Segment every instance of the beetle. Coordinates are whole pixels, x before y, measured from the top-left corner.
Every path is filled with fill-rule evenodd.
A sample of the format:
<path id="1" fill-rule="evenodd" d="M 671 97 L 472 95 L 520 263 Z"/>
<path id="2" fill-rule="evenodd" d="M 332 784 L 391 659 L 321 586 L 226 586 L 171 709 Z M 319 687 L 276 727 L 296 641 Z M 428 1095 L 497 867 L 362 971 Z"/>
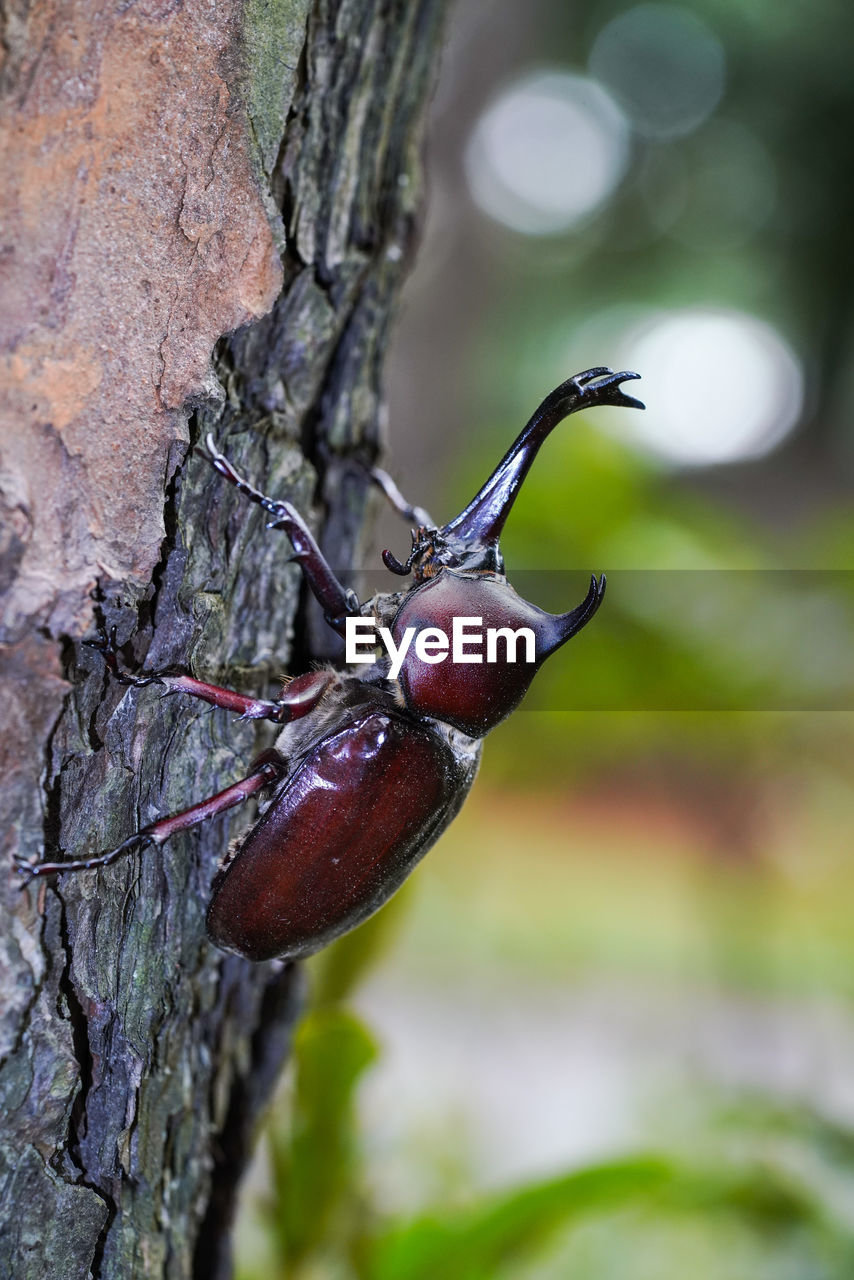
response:
<path id="1" fill-rule="evenodd" d="M 244 479 L 207 436 L 208 455 L 217 472 L 269 515 L 268 528 L 284 530 L 328 625 L 342 635 L 349 619 L 370 617 L 387 628 L 400 654 L 407 631 L 447 630 L 455 619 L 479 619 L 498 630 L 528 628 L 535 637 L 532 660 L 512 661 L 507 642 L 504 660 L 486 664 L 462 658 L 423 660 L 410 645 L 393 680 L 387 655 L 355 671 L 323 667 L 291 680 L 276 700 L 255 699 L 187 676 L 161 672 L 135 675 L 121 669 L 111 643 L 98 645 L 116 679 L 138 688 L 154 683 L 239 713 L 243 719 L 267 719 L 281 727 L 274 747 L 258 757 L 247 776 L 190 808 L 150 823 L 108 852 L 73 862 L 17 863 L 24 879 L 105 867 L 134 848 L 162 845 L 167 838 L 266 790 L 270 796 L 257 822 L 215 875 L 206 924 L 214 944 L 255 961 L 306 957 L 356 926 L 386 902 L 457 814 L 475 778 L 484 736 L 517 707 L 541 663 L 590 621 L 602 602 L 606 578 L 593 575 L 585 600 L 565 614 L 552 615 L 521 599 L 507 580 L 498 541 L 513 502 L 542 443 L 559 422 L 578 410 L 601 405 L 645 407 L 620 387 L 640 375 L 597 366 L 566 380 L 543 401 L 488 480 L 458 516 L 438 527 L 421 508 L 409 506 L 387 473 L 376 469 L 370 475 L 399 513 L 416 525 L 405 563 L 386 550 L 381 557 L 392 574 L 413 577 L 407 590 L 379 594 L 364 604 L 338 581 L 304 520 L 290 503 L 269 498 Z"/>

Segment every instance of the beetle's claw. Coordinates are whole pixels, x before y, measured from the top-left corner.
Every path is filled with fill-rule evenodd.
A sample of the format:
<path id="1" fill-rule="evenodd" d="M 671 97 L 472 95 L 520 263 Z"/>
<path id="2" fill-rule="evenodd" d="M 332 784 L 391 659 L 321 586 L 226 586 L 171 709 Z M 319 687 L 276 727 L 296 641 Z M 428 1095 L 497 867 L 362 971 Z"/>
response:
<path id="1" fill-rule="evenodd" d="M 111 675 L 122 685 L 139 688 L 155 683 L 161 683 L 160 677 L 155 675 L 145 676 L 134 675 L 122 669 L 119 665 L 118 657 L 119 649 L 116 640 L 116 628 L 112 627 L 108 635 L 106 628 L 101 628 L 99 639 L 93 640 L 86 640 L 81 643 L 100 653 Z"/>
<path id="2" fill-rule="evenodd" d="M 118 667 L 118 647 L 116 639 L 117 627 L 113 626 L 108 633 L 105 626 L 101 625 L 96 639 L 82 641 L 83 645 L 94 650 L 100 654 L 111 673 L 121 680 L 121 673 Z"/>
<path id="3" fill-rule="evenodd" d="M 268 499 L 269 505 L 264 508 L 274 517 L 265 524 L 266 529 L 287 529 L 291 522 L 291 517 L 284 504 L 277 504 Z M 302 558 L 300 553 L 295 553 L 288 562 L 301 562 Z"/>
<path id="4" fill-rule="evenodd" d="M 81 641 L 83 645 L 94 649 L 106 657 L 115 654 L 117 650 L 116 637 L 116 626 L 112 627 L 109 634 L 104 626 L 100 625 L 97 639 Z"/>
<path id="5" fill-rule="evenodd" d="M 30 862 L 22 855 L 17 854 L 12 856 L 15 870 L 21 877 L 21 881 L 19 888 L 23 889 L 33 881 L 39 874 L 38 868 L 39 864 L 35 864 Z"/>

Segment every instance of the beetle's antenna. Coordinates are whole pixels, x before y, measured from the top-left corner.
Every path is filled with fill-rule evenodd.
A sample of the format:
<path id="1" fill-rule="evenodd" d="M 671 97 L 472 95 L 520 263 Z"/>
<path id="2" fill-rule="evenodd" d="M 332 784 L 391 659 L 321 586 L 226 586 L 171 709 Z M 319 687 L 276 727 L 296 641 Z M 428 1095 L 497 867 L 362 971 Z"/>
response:
<path id="1" fill-rule="evenodd" d="M 594 367 L 574 376 L 559 386 L 543 401 L 484 486 L 461 513 L 444 527 L 441 532 L 454 535 L 469 545 L 497 543 L 507 517 L 524 479 L 539 449 L 549 434 L 561 421 L 574 412 L 600 405 L 622 406 L 643 409 L 644 404 L 621 391 L 621 383 L 639 378 L 639 374 L 627 371 L 615 373 L 608 367 Z"/>

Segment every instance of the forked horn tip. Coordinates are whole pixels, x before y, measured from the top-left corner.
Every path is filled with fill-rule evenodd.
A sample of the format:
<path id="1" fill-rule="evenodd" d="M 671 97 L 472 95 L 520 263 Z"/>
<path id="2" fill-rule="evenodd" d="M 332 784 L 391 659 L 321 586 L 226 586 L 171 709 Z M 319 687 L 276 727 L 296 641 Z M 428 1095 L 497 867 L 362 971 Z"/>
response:
<path id="1" fill-rule="evenodd" d="M 643 402 L 636 398 L 628 395 L 620 391 L 618 403 L 622 407 L 628 407 L 645 410 L 646 406 Z M 642 376 L 638 373 L 633 371 L 624 370 L 614 375 L 611 381 L 618 386 L 625 381 L 639 380 Z"/>

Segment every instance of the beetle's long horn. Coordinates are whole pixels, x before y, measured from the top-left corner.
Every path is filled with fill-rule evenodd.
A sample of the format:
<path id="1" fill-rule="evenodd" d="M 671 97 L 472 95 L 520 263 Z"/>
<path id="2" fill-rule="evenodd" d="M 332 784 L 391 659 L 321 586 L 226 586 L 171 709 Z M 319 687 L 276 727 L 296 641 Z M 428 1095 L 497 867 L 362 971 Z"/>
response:
<path id="1" fill-rule="evenodd" d="M 566 417 L 579 410 L 606 404 L 644 409 L 643 403 L 621 392 L 620 383 L 640 377 L 636 372 L 615 372 L 606 367 L 597 367 L 585 371 L 569 379 L 557 388 L 544 400 L 484 486 L 461 513 L 444 527 L 443 532 L 454 534 L 470 545 L 475 544 L 497 543 L 507 517 L 523 481 L 540 447 L 552 430 Z"/>
<path id="2" fill-rule="evenodd" d="M 606 578 L 604 572 L 599 579 L 592 575 L 590 587 L 586 596 L 582 603 L 572 610 L 562 615 L 551 615 L 547 626 L 538 638 L 538 656 L 546 657 L 580 631 L 593 617 L 601 604 L 605 594 Z"/>

